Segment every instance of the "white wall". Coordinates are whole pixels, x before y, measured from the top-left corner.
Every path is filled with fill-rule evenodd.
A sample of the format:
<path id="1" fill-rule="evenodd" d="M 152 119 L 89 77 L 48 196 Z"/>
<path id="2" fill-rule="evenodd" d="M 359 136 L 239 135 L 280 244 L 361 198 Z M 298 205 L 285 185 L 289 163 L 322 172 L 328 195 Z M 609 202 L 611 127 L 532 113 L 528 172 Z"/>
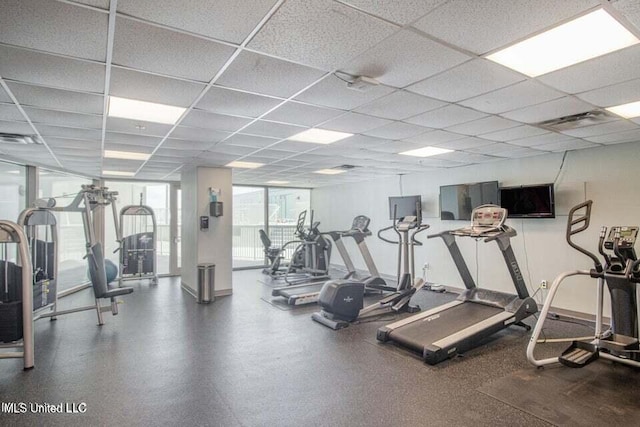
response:
<path id="1" fill-rule="evenodd" d="M 640 221 L 640 145 L 639 142 L 569 152 L 556 185 L 556 219 L 526 219 L 508 220 L 508 224 L 517 230 L 518 234 L 511 243 L 532 294 L 542 280 L 552 281 L 561 271 L 590 268 L 589 259 L 567 246 L 564 235 L 569 208 L 587 198 L 594 201 L 591 228 L 575 239 L 590 250 L 596 251 L 600 225 L 637 225 Z M 443 185 L 496 180 L 503 186 L 534 184 L 553 182 L 562 161 L 562 153 L 529 158 L 500 161 L 465 167 L 405 175 L 371 181 L 313 189 L 312 206 L 323 230 L 348 228 L 354 215 L 365 214 L 371 218 L 371 230 L 375 233 L 381 228 L 391 224 L 388 215 L 388 196 L 422 195 L 424 222 L 432 226 L 424 235 L 464 226 L 466 221 L 441 221 L 438 216 L 439 187 Z M 425 245 L 416 249 L 416 274 L 421 276 L 423 263 L 429 262 L 428 280 L 462 288 L 462 281 L 441 239 L 424 240 Z M 485 288 L 511 292 L 515 292 L 497 245 L 480 241 L 477 245 L 478 255 L 478 284 Z M 595 282 L 589 278 L 575 278 L 557 294 L 554 304 L 558 308 L 592 314 L 595 310 Z M 382 274 L 396 275 L 396 247 L 371 236 L 367 241 L 375 261 Z M 457 239 L 474 278 L 476 277 L 476 242 L 471 239 Z M 365 268 L 352 242 L 345 242 L 358 268 Z M 341 264 L 339 256 L 332 256 L 332 263 Z"/>
<path id="2" fill-rule="evenodd" d="M 231 294 L 232 290 L 232 176 L 231 169 L 219 168 L 198 167 L 182 172 L 182 209 L 183 213 L 182 248 L 182 278 L 183 284 L 195 292 L 197 288 L 197 263 L 214 263 L 216 266 L 214 295 L 219 296 Z M 209 229 L 204 231 L 199 229 L 199 216 L 209 216 L 209 187 L 221 189 L 221 195 L 218 200 L 223 202 L 223 217 L 209 217 Z"/>

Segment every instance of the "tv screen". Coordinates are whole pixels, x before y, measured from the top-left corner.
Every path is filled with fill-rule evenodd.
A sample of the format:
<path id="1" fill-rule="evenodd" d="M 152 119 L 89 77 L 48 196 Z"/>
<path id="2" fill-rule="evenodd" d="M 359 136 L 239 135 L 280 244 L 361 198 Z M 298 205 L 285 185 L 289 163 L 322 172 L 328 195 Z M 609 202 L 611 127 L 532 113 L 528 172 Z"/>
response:
<path id="1" fill-rule="evenodd" d="M 485 182 L 444 186 L 440 186 L 440 218 L 443 220 L 470 220 L 472 211 L 476 207 L 486 204 L 499 204 L 498 181 L 491 181 Z"/>
<path id="2" fill-rule="evenodd" d="M 418 196 L 389 197 L 389 211 L 390 219 L 394 219 L 394 206 L 395 208 L 395 214 L 397 219 L 403 218 L 407 216 L 416 216 L 421 218 L 421 196 L 417 195 Z"/>
<path id="3" fill-rule="evenodd" d="M 515 187 L 505 187 L 500 189 L 501 206 L 507 209 L 509 218 L 555 218 L 554 189 L 552 184 L 542 184 L 540 185 L 535 185 Z"/>

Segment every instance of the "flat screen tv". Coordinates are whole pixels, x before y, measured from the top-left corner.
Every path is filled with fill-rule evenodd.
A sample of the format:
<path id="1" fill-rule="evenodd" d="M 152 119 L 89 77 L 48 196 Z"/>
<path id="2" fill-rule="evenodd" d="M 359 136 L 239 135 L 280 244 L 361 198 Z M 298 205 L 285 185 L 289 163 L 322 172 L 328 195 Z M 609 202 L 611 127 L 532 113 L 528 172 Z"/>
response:
<path id="1" fill-rule="evenodd" d="M 440 218 L 443 220 L 470 220 L 472 211 L 476 207 L 486 204 L 494 204 L 499 205 L 499 200 L 498 181 L 483 182 L 444 186 L 440 186 Z"/>
<path id="2" fill-rule="evenodd" d="M 554 188 L 553 184 L 542 184 L 513 187 L 504 187 L 500 189 L 500 194 L 501 206 L 507 209 L 509 218 L 555 218 Z"/>
<path id="3" fill-rule="evenodd" d="M 390 219 L 394 219 L 394 208 L 395 210 L 395 215 L 397 219 L 403 218 L 407 216 L 415 216 L 421 219 L 421 195 L 415 196 L 389 197 L 389 213 Z"/>

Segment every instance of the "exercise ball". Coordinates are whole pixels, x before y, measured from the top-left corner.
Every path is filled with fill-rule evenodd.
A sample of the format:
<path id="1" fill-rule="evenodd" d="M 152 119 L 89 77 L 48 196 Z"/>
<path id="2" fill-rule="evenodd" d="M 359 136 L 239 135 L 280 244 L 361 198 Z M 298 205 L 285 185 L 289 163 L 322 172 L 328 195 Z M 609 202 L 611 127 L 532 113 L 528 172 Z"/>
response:
<path id="1" fill-rule="evenodd" d="M 108 259 L 105 259 L 105 268 L 107 283 L 110 283 L 116 279 L 118 275 L 118 268 L 115 263 Z"/>

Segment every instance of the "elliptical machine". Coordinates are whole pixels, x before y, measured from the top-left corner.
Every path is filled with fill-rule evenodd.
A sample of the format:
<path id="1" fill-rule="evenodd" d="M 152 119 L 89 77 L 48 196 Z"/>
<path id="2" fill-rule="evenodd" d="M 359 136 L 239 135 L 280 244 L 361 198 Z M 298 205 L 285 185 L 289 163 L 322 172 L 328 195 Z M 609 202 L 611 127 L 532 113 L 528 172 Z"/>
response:
<path id="1" fill-rule="evenodd" d="M 417 234 L 428 229 L 429 225 L 421 223 L 421 201 L 419 196 L 412 196 L 410 202 L 415 204 L 408 212 L 405 206 L 393 204 L 393 225 L 382 229 L 378 233 L 378 237 L 386 242 L 398 245 L 398 279 L 396 288 L 374 304 L 364 307 L 364 297 L 366 292 L 372 290 L 380 291 L 382 287 L 367 288 L 365 282 L 353 280 L 332 280 L 325 283 L 320 293 L 318 302 L 321 307 L 321 311 L 312 314 L 312 319 L 334 330 L 345 328 L 352 322 L 361 318 L 380 314 L 391 311 L 396 312 L 405 311 L 411 313 L 419 311 L 421 307 L 410 304 L 411 297 L 424 286 L 424 281 L 420 279 L 414 280 L 415 274 L 414 247 L 423 245 L 416 238 Z M 394 241 L 383 237 L 382 233 L 392 228 L 398 235 L 398 240 Z M 399 213 L 404 216 L 399 217 Z"/>
<path id="2" fill-rule="evenodd" d="M 592 201 L 589 200 L 572 208 L 569 214 L 566 233 L 567 243 L 573 248 L 590 258 L 594 264 L 594 268 L 587 270 L 579 270 L 564 272 L 554 280 L 527 348 L 527 358 L 530 363 L 538 367 L 556 363 L 575 368 L 581 368 L 600 358 L 640 368 L 640 355 L 639 351 L 637 285 L 640 281 L 640 262 L 637 258 L 634 247 L 639 231 L 639 226 L 612 226 L 607 234 L 607 226 L 602 226 L 599 237 L 599 253 L 605 261 L 603 266 L 597 256 L 573 242 L 570 237 L 588 229 L 590 221 Z M 554 340 L 571 342 L 570 347 L 557 357 L 542 359 L 535 359 L 534 351 L 554 298 L 560 285 L 569 277 L 578 275 L 589 276 L 597 280 L 597 305 L 594 335 L 589 337 L 573 338 Z M 604 286 L 606 282 L 611 298 L 611 324 L 609 329 L 603 330 L 603 314 Z"/>

